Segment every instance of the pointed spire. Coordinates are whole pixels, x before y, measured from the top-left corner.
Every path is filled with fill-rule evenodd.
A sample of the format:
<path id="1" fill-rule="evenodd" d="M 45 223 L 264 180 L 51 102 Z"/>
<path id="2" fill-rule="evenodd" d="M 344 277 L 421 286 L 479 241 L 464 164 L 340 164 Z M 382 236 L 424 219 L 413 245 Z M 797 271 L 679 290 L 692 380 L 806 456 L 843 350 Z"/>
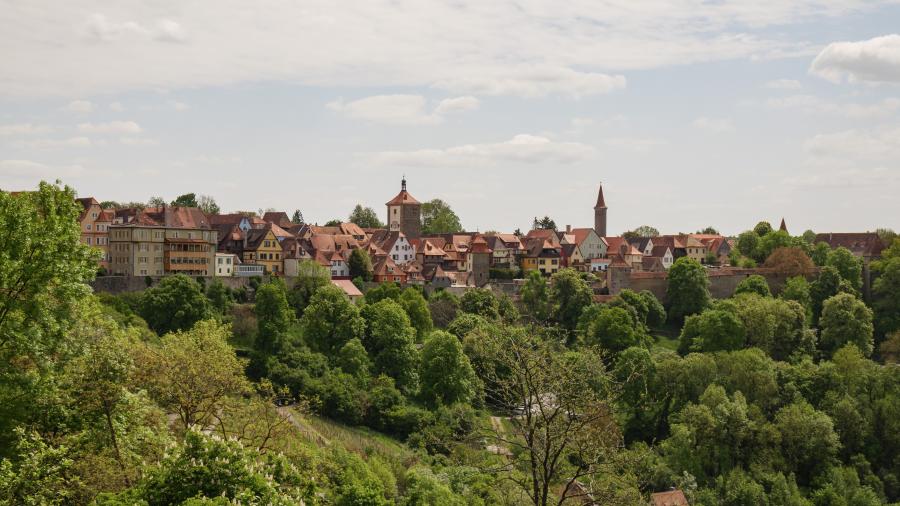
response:
<path id="1" fill-rule="evenodd" d="M 600 208 L 604 208 L 608 207 L 606 206 L 604 197 L 603 192 L 602 184 L 601 182 L 599 189 L 598 195 L 597 202 L 595 206 L 595 209 Z"/>
<path id="2" fill-rule="evenodd" d="M 784 231 L 786 232 L 788 231 L 786 226 L 785 219 L 782 217 L 779 229 L 780 231 Z"/>
<path id="3" fill-rule="evenodd" d="M 401 191 L 406 191 L 407 188 L 406 185 L 405 173 L 402 178 L 401 185 Z"/>

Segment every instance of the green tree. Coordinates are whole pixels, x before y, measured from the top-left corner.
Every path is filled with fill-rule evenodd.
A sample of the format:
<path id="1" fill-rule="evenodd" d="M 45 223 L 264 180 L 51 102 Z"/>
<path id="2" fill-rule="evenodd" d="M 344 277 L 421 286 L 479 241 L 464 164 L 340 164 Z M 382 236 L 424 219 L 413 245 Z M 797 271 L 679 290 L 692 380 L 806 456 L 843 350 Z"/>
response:
<path id="1" fill-rule="evenodd" d="M 817 266 L 822 266 L 826 265 L 827 259 L 831 251 L 831 247 L 827 243 L 823 242 L 819 242 L 814 245 L 810 256 L 813 262 Z"/>
<path id="2" fill-rule="evenodd" d="M 386 299 L 373 304 L 367 304 L 362 310 L 366 329 L 363 343 L 373 360 L 376 374 L 385 374 L 394 378 L 399 388 L 407 394 L 413 394 L 418 388 L 419 355 L 415 347 L 415 332 L 403 307 L 392 299 Z"/>
<path id="3" fill-rule="evenodd" d="M 206 426 L 216 414 L 228 397 L 246 392 L 249 386 L 243 372 L 243 365 L 227 342 L 231 327 L 210 320 L 200 322 L 190 330 L 173 332 L 162 337 L 159 346 L 148 344 L 135 348 L 135 362 L 141 366 L 135 370 L 136 379 L 160 406 L 178 415 L 182 428 L 186 430 L 195 425 Z"/>
<path id="4" fill-rule="evenodd" d="M 811 310 L 812 304 L 810 290 L 810 285 L 804 276 L 796 276 L 787 279 L 784 287 L 779 297 L 784 300 L 792 300 L 797 302 L 803 306 L 811 317 Z"/>
<path id="5" fill-rule="evenodd" d="M 753 230 L 742 232 L 738 237 L 736 247 L 741 254 L 746 257 L 752 257 L 758 247 L 760 239 L 759 235 Z"/>
<path id="6" fill-rule="evenodd" d="M 727 351 L 741 349 L 746 341 L 746 332 L 742 323 L 731 311 L 718 310 L 708 310 L 698 315 L 689 316 L 685 321 L 680 337 L 679 352 L 684 353 L 691 351 L 713 352 L 718 351 Z"/>
<path id="7" fill-rule="evenodd" d="M 361 278 L 362 280 L 367 282 L 372 280 L 373 274 L 373 269 L 371 260 L 366 250 L 362 248 L 357 248 L 352 251 L 348 260 L 348 265 L 350 277 L 352 279 Z"/>
<path id="8" fill-rule="evenodd" d="M 359 339 L 353 338 L 346 342 L 342 348 L 338 351 L 337 360 L 337 365 L 346 373 L 360 380 L 366 381 L 370 376 L 373 365 L 363 344 Z"/>
<path id="9" fill-rule="evenodd" d="M 292 216 L 291 220 L 293 224 L 302 224 L 304 223 L 304 219 L 302 214 L 300 210 L 298 209 L 296 210 L 295 210 Z"/>
<path id="10" fill-rule="evenodd" d="M 692 314 L 699 313 L 710 305 L 709 282 L 705 269 L 699 262 L 688 257 L 682 257 L 676 260 L 668 272 L 668 279 L 667 294 L 670 306 L 668 311 L 669 317 L 679 321 Z"/>
<path id="11" fill-rule="evenodd" d="M 862 289 L 862 261 L 847 249 L 843 247 L 838 247 L 828 253 L 825 265 L 833 267 L 837 270 L 843 280 L 847 280 L 854 289 L 858 291 Z"/>
<path id="12" fill-rule="evenodd" d="M 23 505 L 36 506 L 40 505 L 59 506 L 76 503 L 77 496 L 81 483 L 74 470 L 73 452 L 65 445 L 55 446 L 49 444 L 36 432 L 27 432 L 22 428 L 16 428 L 14 435 L 17 442 L 14 452 L 18 457 L 14 463 L 9 460 L 0 461 L 0 505 L 5 506 Z"/>
<path id="13" fill-rule="evenodd" d="M 422 233 L 425 235 L 432 235 L 448 233 L 455 233 L 463 230 L 462 226 L 458 217 L 447 203 L 439 199 L 434 199 L 422 204 L 421 212 L 422 216 Z"/>
<path id="14" fill-rule="evenodd" d="M 295 283 L 287 295 L 290 306 L 294 309 L 296 317 L 300 318 L 303 314 L 311 299 L 320 288 L 331 285 L 330 278 L 330 271 L 313 260 L 303 260 L 298 265 L 298 275 L 295 279 Z"/>
<path id="15" fill-rule="evenodd" d="M 871 287 L 874 297 L 873 306 L 876 317 L 875 322 L 879 336 L 883 336 L 893 331 L 900 330 L 900 256 L 882 261 L 879 265 L 878 271 L 879 275 Z"/>
<path id="16" fill-rule="evenodd" d="M 794 239 L 785 231 L 778 230 L 767 234 L 761 237 L 756 249 L 753 254 L 753 258 L 758 263 L 762 263 L 766 261 L 772 253 L 780 248 L 788 248 L 795 245 Z"/>
<path id="17" fill-rule="evenodd" d="M 538 321 L 544 321 L 549 318 L 551 311 L 548 286 L 545 277 L 537 270 L 532 270 L 529 273 L 522 287 L 520 294 L 521 300 L 524 307 L 528 314 Z"/>
<path id="18" fill-rule="evenodd" d="M 460 299 L 447 290 L 439 290 L 432 293 L 428 301 L 428 306 L 434 326 L 438 328 L 446 328 L 457 316 L 460 306 Z"/>
<path id="19" fill-rule="evenodd" d="M 144 291 L 141 300 L 140 314 L 147 322 L 151 329 L 161 335 L 170 332 L 188 329 L 198 322 L 212 316 L 213 311 L 209 301 L 201 290 L 201 286 L 191 278 L 182 274 L 164 277 L 157 285 Z"/>
<path id="20" fill-rule="evenodd" d="M 832 420 L 824 413 L 815 409 L 805 401 L 799 401 L 786 406 L 775 415 L 775 426 L 781 436 L 781 452 L 790 469 L 797 473 L 800 484 L 807 484 L 812 476 L 827 468 L 834 458 L 840 446 L 840 441 L 833 428 Z"/>
<path id="21" fill-rule="evenodd" d="M 257 320 L 257 335 L 255 345 L 256 349 L 264 354 L 271 355 L 278 353 L 282 346 L 282 339 L 290 324 L 294 319 L 294 315 L 288 304 L 284 282 L 277 280 L 262 285 L 257 289 L 254 310 Z"/>
<path id="22" fill-rule="evenodd" d="M 409 318 L 412 325 L 416 330 L 417 336 L 417 340 L 421 342 L 433 329 L 433 323 L 429 308 L 428 303 L 420 292 L 416 288 L 408 287 L 401 294 L 398 301 L 403 308 Z"/>
<path id="23" fill-rule="evenodd" d="M 777 360 L 785 361 L 800 355 L 812 355 L 815 350 L 814 338 L 807 326 L 807 311 L 796 302 L 760 296 L 754 293 L 739 295 L 729 300 L 722 301 L 715 307 L 735 314 L 742 323 L 745 334 L 746 344 L 760 349 Z"/>
<path id="24" fill-rule="evenodd" d="M 378 217 L 376 212 L 370 207 L 364 207 L 358 203 L 349 216 L 348 221 L 357 225 L 363 228 L 384 228 L 385 226 Z"/>
<path id="25" fill-rule="evenodd" d="M 872 311 L 861 301 L 850 294 L 842 293 L 825 300 L 819 324 L 821 329 L 820 345 L 823 351 L 829 356 L 848 343 L 856 345 L 865 356 L 870 356 L 874 349 L 873 334 L 874 330 Z"/>
<path id="26" fill-rule="evenodd" d="M 230 291 L 219 278 L 215 278 L 206 286 L 206 296 L 212 306 L 218 313 L 223 315 L 227 313 L 234 301 Z"/>
<path id="27" fill-rule="evenodd" d="M 810 285 L 812 320 L 813 324 L 817 324 L 822 311 L 825 300 L 841 292 L 841 278 L 839 272 L 832 266 L 827 266 L 822 268 L 817 279 Z"/>
<path id="28" fill-rule="evenodd" d="M 617 353 L 625 349 L 639 344 L 644 335 L 642 329 L 636 327 L 635 322 L 627 310 L 621 307 L 602 307 L 588 324 L 585 337 L 586 343 L 590 345 L 596 345 L 613 353 Z"/>
<path id="29" fill-rule="evenodd" d="M 698 234 L 719 235 L 720 235 L 719 231 L 715 228 L 711 226 L 707 226 L 707 227 L 697 232 Z"/>
<path id="30" fill-rule="evenodd" d="M 584 309 L 593 303 L 593 292 L 590 286 L 578 272 L 569 268 L 563 268 L 551 277 L 550 297 L 554 311 L 554 319 L 566 329 L 574 330 Z"/>
<path id="31" fill-rule="evenodd" d="M 648 290 L 642 290 L 639 294 L 643 299 L 648 308 L 648 312 L 646 322 L 648 327 L 653 328 L 659 327 L 665 324 L 667 316 L 664 306 L 662 304 L 653 293 Z"/>
<path id="32" fill-rule="evenodd" d="M 313 349 L 332 357 L 349 340 L 362 337 L 365 327 L 365 322 L 359 314 L 359 309 L 349 300 L 341 289 L 329 284 L 318 289 L 312 297 L 300 320 L 300 324 L 306 343 Z"/>
<path id="33" fill-rule="evenodd" d="M 460 300 L 460 309 L 464 312 L 490 319 L 495 320 L 499 318 L 499 302 L 490 290 L 477 288 L 468 290 L 464 293 Z"/>
<path id="34" fill-rule="evenodd" d="M 770 223 L 766 221 L 761 221 L 754 227 L 753 231 L 761 238 L 773 232 L 773 229 Z"/>
<path id="35" fill-rule="evenodd" d="M 161 197 L 157 196 L 151 196 L 148 200 L 146 207 L 152 207 L 159 208 L 163 207 L 167 205 L 165 200 Z"/>
<path id="36" fill-rule="evenodd" d="M 654 227 L 647 225 L 643 225 L 634 229 L 634 230 L 623 233 L 623 237 L 628 240 L 647 237 L 658 237 L 660 234 L 659 230 Z"/>
<path id="37" fill-rule="evenodd" d="M 557 226 L 554 220 L 553 221 L 550 217 L 545 215 L 543 218 L 539 219 L 535 217 L 532 227 L 534 229 L 553 230 L 557 230 Z"/>
<path id="38" fill-rule="evenodd" d="M 194 193 L 188 193 L 179 196 L 171 202 L 171 206 L 193 207 L 197 207 L 199 206 L 196 194 Z"/>
<path id="39" fill-rule="evenodd" d="M 474 399 L 477 389 L 477 379 L 468 358 L 463 352 L 460 342 L 455 336 L 443 331 L 436 331 L 427 340 L 422 350 L 422 357 L 420 371 L 422 397 L 433 407 L 442 404 L 452 404 L 457 402 L 470 403 Z"/>
<path id="40" fill-rule="evenodd" d="M 754 293 L 764 297 L 771 297 L 771 292 L 769 286 L 765 278 L 760 275 L 750 275 L 739 283 L 734 291 L 734 295 L 738 295 L 744 293 Z"/>
<path id="41" fill-rule="evenodd" d="M 399 284 L 394 282 L 384 282 L 379 285 L 368 290 L 365 295 L 365 300 L 366 304 L 373 304 L 385 299 L 399 300 L 401 294 L 401 290 Z"/>

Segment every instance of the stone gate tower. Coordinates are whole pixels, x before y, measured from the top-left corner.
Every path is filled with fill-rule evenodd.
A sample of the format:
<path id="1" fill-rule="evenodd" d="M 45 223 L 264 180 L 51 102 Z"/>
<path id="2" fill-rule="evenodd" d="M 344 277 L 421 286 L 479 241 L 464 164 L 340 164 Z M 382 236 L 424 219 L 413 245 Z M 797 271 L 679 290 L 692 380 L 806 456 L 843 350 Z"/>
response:
<path id="1" fill-rule="evenodd" d="M 601 237 L 607 237 L 607 207 L 605 203 L 603 192 L 602 183 L 600 186 L 596 205 L 594 207 L 594 228 L 596 233 Z"/>
<path id="2" fill-rule="evenodd" d="M 386 204 L 388 213 L 387 220 L 388 230 L 392 232 L 396 231 L 403 232 L 408 239 L 418 239 L 421 235 L 421 203 L 411 196 L 407 191 L 405 175 L 401 182 L 401 192 Z"/>

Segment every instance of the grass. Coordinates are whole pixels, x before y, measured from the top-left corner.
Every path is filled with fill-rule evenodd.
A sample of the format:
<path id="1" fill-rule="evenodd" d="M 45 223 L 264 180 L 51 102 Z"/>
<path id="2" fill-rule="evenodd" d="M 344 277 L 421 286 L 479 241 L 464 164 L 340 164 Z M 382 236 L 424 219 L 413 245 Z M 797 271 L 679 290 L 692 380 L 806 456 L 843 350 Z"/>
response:
<path id="1" fill-rule="evenodd" d="M 680 328 L 676 325 L 668 323 L 661 327 L 651 329 L 651 335 L 655 342 L 654 347 L 655 349 L 677 351 L 679 343 Z"/>
<path id="2" fill-rule="evenodd" d="M 377 455 L 389 460 L 401 462 L 406 460 L 413 456 L 413 452 L 402 443 L 386 435 L 364 427 L 351 427 L 338 422 L 310 414 L 300 414 L 294 410 L 294 414 L 298 421 L 310 429 L 304 433 L 311 441 L 317 444 L 321 444 L 323 439 L 330 445 L 339 445 L 349 451 L 362 455 Z"/>

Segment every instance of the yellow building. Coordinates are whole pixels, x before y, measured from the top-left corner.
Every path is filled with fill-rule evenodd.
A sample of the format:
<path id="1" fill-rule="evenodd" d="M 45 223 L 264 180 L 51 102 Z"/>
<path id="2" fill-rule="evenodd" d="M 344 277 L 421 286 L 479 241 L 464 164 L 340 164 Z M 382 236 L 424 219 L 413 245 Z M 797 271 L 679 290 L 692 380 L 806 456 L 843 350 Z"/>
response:
<path id="1" fill-rule="evenodd" d="M 686 256 L 704 264 L 706 258 L 707 248 L 701 241 L 691 236 L 687 236 L 684 242 L 685 246 Z"/>
<path id="2" fill-rule="evenodd" d="M 533 238 L 526 241 L 526 251 L 521 260 L 522 271 L 526 273 L 533 270 L 538 270 L 545 275 L 551 275 L 559 271 L 561 267 L 561 257 L 559 249 L 553 246 L 550 242 L 540 238 Z"/>
<path id="3" fill-rule="evenodd" d="M 280 276 L 284 274 L 284 265 L 283 250 L 281 245 L 274 233 L 271 224 L 259 229 L 250 229 L 245 232 L 246 237 L 241 259 L 244 264 L 256 264 L 264 266 L 266 274 Z"/>

